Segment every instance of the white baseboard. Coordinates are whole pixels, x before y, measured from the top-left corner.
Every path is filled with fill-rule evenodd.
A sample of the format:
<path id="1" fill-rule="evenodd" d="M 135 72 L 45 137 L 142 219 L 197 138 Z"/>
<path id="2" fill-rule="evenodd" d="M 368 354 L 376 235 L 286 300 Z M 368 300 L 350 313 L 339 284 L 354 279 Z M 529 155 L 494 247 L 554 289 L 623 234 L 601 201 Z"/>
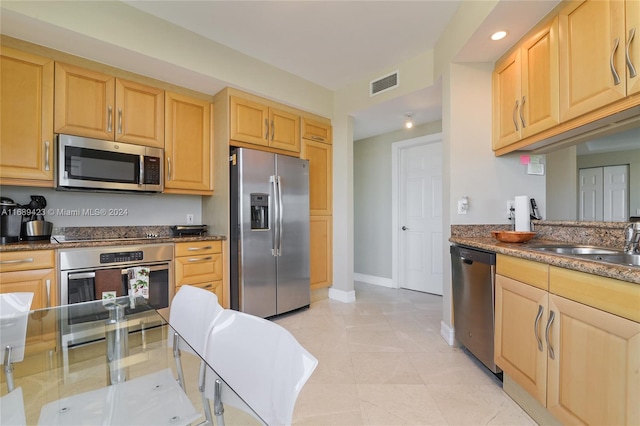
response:
<path id="1" fill-rule="evenodd" d="M 457 343 L 455 339 L 455 330 L 444 322 L 445 321 L 441 321 L 441 325 L 440 334 L 447 343 L 451 346 L 457 346 Z"/>
<path id="2" fill-rule="evenodd" d="M 331 287 L 328 294 L 329 299 L 339 301 L 345 303 L 353 303 L 356 299 L 355 294 L 355 290 L 348 291 L 338 290 Z"/>
<path id="3" fill-rule="evenodd" d="M 374 276 L 364 274 L 354 273 L 354 281 L 357 281 L 389 288 L 394 288 L 392 279 Z"/>

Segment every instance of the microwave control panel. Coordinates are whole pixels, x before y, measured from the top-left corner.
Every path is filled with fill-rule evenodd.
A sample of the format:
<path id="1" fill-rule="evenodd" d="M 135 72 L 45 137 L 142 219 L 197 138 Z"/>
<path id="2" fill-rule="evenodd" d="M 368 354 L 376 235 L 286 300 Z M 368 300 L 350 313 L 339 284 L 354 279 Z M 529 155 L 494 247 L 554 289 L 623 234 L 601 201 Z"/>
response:
<path id="1" fill-rule="evenodd" d="M 160 158 L 156 157 L 144 156 L 144 184 L 149 184 L 156 185 L 160 184 L 161 175 L 160 174 L 160 170 L 161 166 L 160 162 Z"/>

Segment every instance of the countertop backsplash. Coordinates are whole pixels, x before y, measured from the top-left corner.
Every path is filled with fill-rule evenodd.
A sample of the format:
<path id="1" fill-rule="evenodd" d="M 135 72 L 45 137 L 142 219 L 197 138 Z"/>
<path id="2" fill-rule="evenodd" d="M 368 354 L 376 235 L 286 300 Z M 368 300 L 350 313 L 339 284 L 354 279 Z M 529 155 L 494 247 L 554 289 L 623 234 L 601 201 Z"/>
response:
<path id="1" fill-rule="evenodd" d="M 591 222 L 557 221 L 532 220 L 532 231 L 536 232 L 536 236 L 532 242 L 536 239 L 553 240 L 572 243 L 605 247 L 622 248 L 624 244 L 624 229 L 628 223 L 624 222 Z M 494 225 L 451 225 L 451 237 L 490 237 L 493 230 L 512 230 L 512 226 L 508 224 L 498 224 Z"/>

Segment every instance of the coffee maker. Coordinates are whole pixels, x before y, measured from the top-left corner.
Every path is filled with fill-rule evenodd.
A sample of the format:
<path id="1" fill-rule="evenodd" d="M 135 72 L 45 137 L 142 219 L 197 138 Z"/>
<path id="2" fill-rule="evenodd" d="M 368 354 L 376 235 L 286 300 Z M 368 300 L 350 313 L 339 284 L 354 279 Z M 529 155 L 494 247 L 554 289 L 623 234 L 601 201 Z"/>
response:
<path id="1" fill-rule="evenodd" d="M 0 244 L 4 244 L 17 242 L 20 240 L 22 220 L 22 207 L 10 198 L 4 197 L 0 197 Z"/>

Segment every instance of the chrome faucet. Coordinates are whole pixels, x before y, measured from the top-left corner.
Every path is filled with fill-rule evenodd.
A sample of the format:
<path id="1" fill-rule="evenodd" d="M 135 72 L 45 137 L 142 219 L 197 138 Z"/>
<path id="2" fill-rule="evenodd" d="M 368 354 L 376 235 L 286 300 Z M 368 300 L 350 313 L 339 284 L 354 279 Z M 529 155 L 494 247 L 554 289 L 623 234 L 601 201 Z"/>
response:
<path id="1" fill-rule="evenodd" d="M 633 223 L 626 226 L 624 231 L 625 241 L 624 248 L 624 252 L 628 254 L 636 254 L 640 253 L 640 223 Z"/>

